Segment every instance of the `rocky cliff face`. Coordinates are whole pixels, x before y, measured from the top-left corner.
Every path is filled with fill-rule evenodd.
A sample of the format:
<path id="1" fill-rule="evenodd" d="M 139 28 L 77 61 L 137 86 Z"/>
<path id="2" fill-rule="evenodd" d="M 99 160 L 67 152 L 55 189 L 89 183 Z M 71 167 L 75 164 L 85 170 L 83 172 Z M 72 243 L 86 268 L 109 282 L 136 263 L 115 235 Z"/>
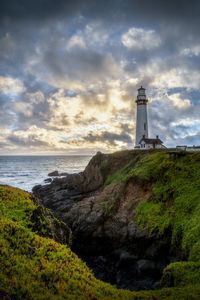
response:
<path id="1" fill-rule="evenodd" d="M 135 221 L 135 210 L 139 203 L 144 200 L 149 201 L 152 199 L 152 188 L 154 183 L 150 181 L 143 181 L 135 176 L 125 176 L 133 168 L 143 155 L 148 155 L 148 152 L 134 151 L 125 151 L 110 155 L 99 153 L 91 159 L 84 172 L 77 174 L 70 174 L 63 178 L 55 178 L 51 184 L 44 186 L 36 186 L 33 190 L 34 194 L 39 197 L 43 205 L 52 209 L 56 216 L 67 223 L 72 230 L 72 249 L 82 257 L 94 271 L 96 276 L 101 279 L 118 285 L 118 287 L 138 290 L 143 289 L 155 288 L 165 266 L 178 258 L 172 250 L 170 242 L 171 237 L 170 232 L 164 234 L 159 238 L 154 234 L 149 235 L 148 230 L 140 230 L 138 225 Z M 122 169 L 122 174 L 118 173 Z M 124 178 L 119 177 L 123 174 Z"/>

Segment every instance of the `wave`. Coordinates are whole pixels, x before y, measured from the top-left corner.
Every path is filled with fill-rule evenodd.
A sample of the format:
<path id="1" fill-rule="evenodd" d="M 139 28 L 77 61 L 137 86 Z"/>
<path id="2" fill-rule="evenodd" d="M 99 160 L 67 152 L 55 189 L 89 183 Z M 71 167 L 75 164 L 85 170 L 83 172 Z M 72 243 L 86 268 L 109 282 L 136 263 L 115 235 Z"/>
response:
<path id="1" fill-rule="evenodd" d="M 14 173 L 12 174 L 0 174 L 0 176 L 2 176 L 6 178 L 23 177 L 25 177 L 32 176 L 32 174 L 30 173 L 23 174 L 19 173 Z"/>

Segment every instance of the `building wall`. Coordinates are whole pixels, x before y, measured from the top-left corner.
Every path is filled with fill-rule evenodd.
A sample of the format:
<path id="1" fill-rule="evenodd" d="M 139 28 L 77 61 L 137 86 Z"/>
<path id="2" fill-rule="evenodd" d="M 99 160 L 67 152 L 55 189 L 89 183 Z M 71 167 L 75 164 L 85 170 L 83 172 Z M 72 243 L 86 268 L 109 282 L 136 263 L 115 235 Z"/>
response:
<path id="1" fill-rule="evenodd" d="M 186 151 L 200 151 L 200 147 L 188 147 L 187 146 Z"/>
<path id="2" fill-rule="evenodd" d="M 152 149 L 153 148 L 153 144 L 145 144 L 145 148 L 148 149 Z"/>
<path id="3" fill-rule="evenodd" d="M 137 103 L 137 112 L 136 135 L 136 146 L 139 146 L 139 142 L 143 136 L 144 134 L 148 139 L 148 127 L 147 110 L 147 106 L 146 104 L 138 105 Z M 146 125 L 146 126 L 144 125 L 145 123 Z"/>
<path id="4" fill-rule="evenodd" d="M 144 142 L 143 140 L 140 145 L 140 148 L 145 150 L 146 149 L 153 149 L 153 144 L 149 144 Z M 159 149 L 166 148 L 161 144 L 156 144 L 155 147 L 155 149 Z"/>
<path id="5" fill-rule="evenodd" d="M 191 151 L 200 151 L 200 146 L 188 146 L 190 147 L 186 146 L 176 146 L 177 151 L 178 150 Z"/>

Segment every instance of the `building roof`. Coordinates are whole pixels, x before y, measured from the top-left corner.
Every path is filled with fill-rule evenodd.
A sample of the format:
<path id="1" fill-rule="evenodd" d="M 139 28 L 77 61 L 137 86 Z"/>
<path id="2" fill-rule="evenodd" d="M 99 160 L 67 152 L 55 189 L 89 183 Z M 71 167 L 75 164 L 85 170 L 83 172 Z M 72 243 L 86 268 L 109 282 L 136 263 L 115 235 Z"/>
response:
<path id="1" fill-rule="evenodd" d="M 144 90 L 146 89 L 141 86 L 138 90 Z"/>
<path id="2" fill-rule="evenodd" d="M 143 141 L 148 144 L 154 144 L 152 143 L 161 144 L 164 143 L 158 138 L 148 138 L 142 137 L 139 143 L 139 144 Z"/>

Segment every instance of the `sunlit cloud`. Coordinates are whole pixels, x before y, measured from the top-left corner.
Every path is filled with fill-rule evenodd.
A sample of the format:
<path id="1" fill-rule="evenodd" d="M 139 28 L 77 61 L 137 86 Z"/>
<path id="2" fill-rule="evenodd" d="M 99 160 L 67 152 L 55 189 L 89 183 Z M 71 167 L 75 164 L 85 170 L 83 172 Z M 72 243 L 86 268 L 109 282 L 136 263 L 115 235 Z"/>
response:
<path id="1" fill-rule="evenodd" d="M 22 93 L 25 91 L 25 88 L 23 84 L 19 79 L 10 77 L 6 77 L 0 76 L 0 91 L 4 93 L 4 94 L 15 95 Z"/>
<path id="2" fill-rule="evenodd" d="M 86 45 L 84 40 L 82 36 L 78 35 L 73 35 L 69 40 L 67 43 L 67 49 L 70 49 L 68 50 L 78 47 L 82 48 L 86 48 Z"/>
<path id="3" fill-rule="evenodd" d="M 199 56 L 200 54 L 200 44 L 196 44 L 198 45 L 193 45 L 189 48 L 185 48 L 181 50 L 181 54 L 187 56 L 194 56 L 192 55 L 197 56 Z"/>
<path id="4" fill-rule="evenodd" d="M 161 43 L 161 39 L 159 35 L 154 31 L 156 30 L 146 30 L 142 28 L 130 28 L 127 32 L 123 34 L 121 39 L 124 46 L 125 46 L 128 48 L 139 50 L 144 49 L 151 50 L 151 49 L 159 47 Z"/>
<path id="5" fill-rule="evenodd" d="M 171 101 L 174 106 L 180 109 L 187 109 L 191 106 L 191 102 L 190 99 L 182 99 L 180 93 L 176 93 L 170 96 L 168 96 L 169 101 Z"/>

